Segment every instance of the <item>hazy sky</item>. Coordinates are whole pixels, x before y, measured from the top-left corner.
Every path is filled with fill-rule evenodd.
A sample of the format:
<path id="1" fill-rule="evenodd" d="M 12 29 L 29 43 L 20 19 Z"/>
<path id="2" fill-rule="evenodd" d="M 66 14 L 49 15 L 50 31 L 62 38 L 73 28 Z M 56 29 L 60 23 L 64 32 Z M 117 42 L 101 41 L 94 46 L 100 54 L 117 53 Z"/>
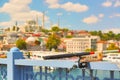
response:
<path id="1" fill-rule="evenodd" d="M 74 30 L 102 30 L 106 31 L 108 30 L 112 30 L 116 32 L 120 32 L 120 0 L 0 0 L 0 28 L 13 26 L 17 20 L 19 26 L 20 25 L 24 25 L 27 20 L 35 20 L 38 15 L 39 24 L 41 25 L 42 12 L 45 11 L 45 26 L 46 28 L 50 28 L 50 25 L 54 25 L 58 23 L 58 16 L 59 18 L 60 26 L 61 28 L 65 27 Z"/>

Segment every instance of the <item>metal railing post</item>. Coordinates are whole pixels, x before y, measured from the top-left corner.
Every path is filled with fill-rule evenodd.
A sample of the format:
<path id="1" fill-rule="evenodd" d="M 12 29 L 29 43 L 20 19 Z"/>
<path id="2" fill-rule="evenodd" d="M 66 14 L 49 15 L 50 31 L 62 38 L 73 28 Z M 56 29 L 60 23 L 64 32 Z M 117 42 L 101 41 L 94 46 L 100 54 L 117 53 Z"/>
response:
<path id="1" fill-rule="evenodd" d="M 16 66 L 15 63 L 15 59 L 23 59 L 22 51 L 21 53 L 18 48 L 14 47 L 10 49 L 10 51 L 7 55 L 7 79 L 10 80 L 21 80 L 22 79 L 21 76 L 21 71 L 20 67 Z"/>

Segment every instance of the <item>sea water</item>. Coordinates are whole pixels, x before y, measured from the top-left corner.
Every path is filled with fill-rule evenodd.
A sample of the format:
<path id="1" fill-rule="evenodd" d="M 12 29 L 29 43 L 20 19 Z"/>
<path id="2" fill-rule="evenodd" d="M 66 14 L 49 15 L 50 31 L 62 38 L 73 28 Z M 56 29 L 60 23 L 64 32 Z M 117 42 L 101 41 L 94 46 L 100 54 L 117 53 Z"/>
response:
<path id="1" fill-rule="evenodd" d="M 66 74 L 71 75 L 74 77 L 74 80 L 82 80 L 83 78 L 82 79 L 83 74 L 82 73 L 82 69 L 78 68 L 70 69 L 62 69 L 60 74 L 60 71 L 59 68 L 55 68 L 57 69 L 51 69 L 47 70 L 47 73 L 51 74 L 52 76 L 57 75 L 58 75 L 55 79 L 55 80 L 59 80 L 60 78 L 59 74 L 63 75 L 61 76 L 65 76 Z M 96 78 L 95 80 L 120 80 L 120 71 L 114 71 L 114 79 L 110 79 L 111 75 L 110 77 L 110 71 L 104 70 L 93 70 L 93 77 L 97 77 Z M 0 80 L 8 80 L 7 77 L 7 67 L 5 66 L 0 66 Z M 85 75 L 83 76 L 85 76 L 84 80 L 90 80 L 90 70 L 89 69 L 85 69 Z M 34 68 L 34 76 L 35 74 L 40 72 L 40 68 Z M 61 80 L 72 80 L 72 78 L 67 78 L 67 79 L 64 77 L 62 77 Z M 40 75 L 38 76 L 36 76 L 35 80 L 36 80 L 40 80 Z M 42 76 L 41 80 L 44 80 L 46 79 L 44 74 L 43 76 L 42 74 Z M 48 75 L 47 80 L 52 80 L 52 77 L 51 79 Z M 78 76 L 82 78 L 80 79 L 76 79 Z M 45 71 L 43 68 L 42 73 L 45 73 Z M 32 79 L 29 79 L 29 80 L 34 80 L 35 79 L 30 78 Z M 28 79 L 24 79 L 27 80 Z"/>
<path id="2" fill-rule="evenodd" d="M 62 69 L 61 74 L 62 76 L 65 76 L 67 72 L 68 75 L 72 75 L 74 78 L 74 80 L 87 80 L 92 80 L 90 71 L 89 69 L 84 69 L 85 72 L 84 78 L 82 78 L 83 76 L 82 70 L 84 70 L 79 68 L 73 68 L 75 69 L 70 69 L 66 71 L 66 69 Z M 111 71 L 103 70 L 93 70 L 93 75 L 92 76 L 95 78 L 93 80 L 120 80 L 120 72 L 118 71 L 114 71 L 114 79 L 111 79 L 110 72 Z M 61 70 L 58 69 L 54 69 L 56 70 L 49 71 L 47 72 L 53 75 L 57 75 L 58 74 L 59 76 L 60 72 L 59 71 Z M 67 79 L 64 77 L 63 77 L 60 79 L 59 78 L 61 77 L 58 76 L 54 79 L 57 80 L 73 80 L 72 78 L 67 78 Z M 41 80 L 45 80 L 45 76 L 41 78 L 43 79 Z M 47 80 L 52 80 L 52 79 L 48 77 Z M 37 80 L 40 80 L 38 77 Z M 76 78 L 79 77 L 79 79 Z M 81 76 L 81 79 L 80 78 Z"/>

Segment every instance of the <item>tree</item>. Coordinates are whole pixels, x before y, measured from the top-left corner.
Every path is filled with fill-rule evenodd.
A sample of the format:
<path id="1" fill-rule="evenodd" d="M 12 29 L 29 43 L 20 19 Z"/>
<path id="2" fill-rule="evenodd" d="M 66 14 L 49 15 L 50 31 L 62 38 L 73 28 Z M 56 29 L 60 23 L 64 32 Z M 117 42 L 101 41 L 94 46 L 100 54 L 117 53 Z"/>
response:
<path id="1" fill-rule="evenodd" d="M 112 43 L 108 46 L 107 50 L 112 50 L 119 49 L 119 47 L 118 47 L 113 43 Z"/>
<path id="2" fill-rule="evenodd" d="M 67 35 L 66 38 L 72 38 L 74 36 L 70 35 Z"/>
<path id="3" fill-rule="evenodd" d="M 88 52 L 95 51 L 97 50 L 91 49 L 86 49 L 85 51 Z"/>
<path id="4" fill-rule="evenodd" d="M 70 31 L 69 30 L 68 28 L 64 28 L 62 29 L 61 30 L 61 31 L 66 32 Z"/>
<path id="5" fill-rule="evenodd" d="M 120 34 L 119 32 L 116 36 L 115 34 L 115 39 L 118 40 L 120 40 Z"/>
<path id="6" fill-rule="evenodd" d="M 66 37 L 69 30 L 70 29 L 64 28 L 60 30 L 63 32 L 63 36 Z"/>
<path id="7" fill-rule="evenodd" d="M 16 45 L 20 50 L 25 49 L 26 49 L 26 42 L 22 39 L 19 38 L 16 42 Z"/>
<path id="8" fill-rule="evenodd" d="M 49 32 L 49 30 L 45 29 L 41 29 L 43 33 L 44 32 L 46 34 L 50 33 Z"/>
<path id="9" fill-rule="evenodd" d="M 56 50 L 59 44 L 61 43 L 60 38 L 61 37 L 59 37 L 55 34 L 53 34 L 49 36 L 48 39 L 46 46 L 50 51 L 54 48 Z"/>
<path id="10" fill-rule="evenodd" d="M 54 26 L 53 28 L 52 26 L 52 31 L 55 32 L 61 31 L 60 30 L 58 26 Z"/>
<path id="11" fill-rule="evenodd" d="M 91 31 L 90 34 L 95 36 L 99 34 L 98 33 L 97 31 Z"/>

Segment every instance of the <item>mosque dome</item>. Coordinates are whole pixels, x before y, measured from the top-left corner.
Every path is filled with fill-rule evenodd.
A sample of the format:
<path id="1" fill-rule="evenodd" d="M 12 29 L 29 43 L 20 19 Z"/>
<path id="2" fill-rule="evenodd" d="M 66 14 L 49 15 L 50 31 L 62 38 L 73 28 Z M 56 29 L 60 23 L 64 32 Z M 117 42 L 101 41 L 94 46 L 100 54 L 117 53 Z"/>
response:
<path id="1" fill-rule="evenodd" d="M 26 43 L 34 43 L 36 39 L 33 37 L 29 37 L 26 39 Z"/>

